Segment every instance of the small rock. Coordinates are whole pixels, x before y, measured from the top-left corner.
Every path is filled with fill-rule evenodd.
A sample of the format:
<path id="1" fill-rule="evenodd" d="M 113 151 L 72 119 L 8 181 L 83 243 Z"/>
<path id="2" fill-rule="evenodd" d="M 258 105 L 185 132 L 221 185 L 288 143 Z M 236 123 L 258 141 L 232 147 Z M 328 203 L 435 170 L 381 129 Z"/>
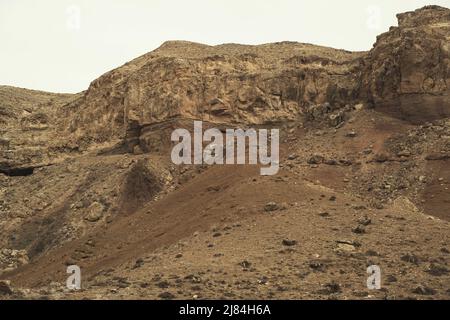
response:
<path id="1" fill-rule="evenodd" d="M 381 153 L 380 154 L 376 154 L 373 158 L 373 161 L 380 163 L 381 163 L 385 162 L 389 160 L 389 156 L 387 154 Z"/>
<path id="2" fill-rule="evenodd" d="M 355 131 L 351 131 L 347 133 L 346 136 L 347 137 L 353 138 L 357 136 L 357 133 Z"/>
<path id="3" fill-rule="evenodd" d="M 434 276 L 440 276 L 445 275 L 449 273 L 449 269 L 446 267 L 442 265 L 438 265 L 438 264 L 433 263 L 427 268 L 426 272 Z"/>
<path id="4" fill-rule="evenodd" d="M 280 208 L 278 204 L 274 202 L 271 202 L 267 203 L 264 207 L 264 211 L 269 212 L 275 211 L 279 209 Z"/>
<path id="5" fill-rule="evenodd" d="M 308 164 L 319 164 L 323 163 L 324 159 L 324 157 L 320 155 L 316 154 L 314 154 L 314 155 L 310 157 L 307 161 Z"/>
<path id="6" fill-rule="evenodd" d="M 398 158 L 399 157 L 410 157 L 411 155 L 410 151 L 406 150 L 403 150 L 397 153 Z"/>
<path id="7" fill-rule="evenodd" d="M 412 292 L 417 294 L 424 295 L 432 295 L 436 294 L 436 290 L 433 289 L 425 286 L 419 285 L 419 286 L 415 288 Z"/>
<path id="8" fill-rule="evenodd" d="M 283 245 L 286 246 L 294 246 L 298 243 L 297 242 L 296 240 L 284 239 L 282 242 Z"/>
<path id="9" fill-rule="evenodd" d="M 243 267 L 242 268 L 246 269 L 250 268 L 251 264 L 249 261 L 245 260 L 239 263 L 239 265 Z"/>
<path id="10" fill-rule="evenodd" d="M 359 218 L 358 221 L 359 224 L 365 226 L 369 226 L 367 225 L 371 224 L 371 219 L 366 216 Z"/>
<path id="11" fill-rule="evenodd" d="M 344 123 L 344 113 L 342 112 L 337 112 L 339 113 L 329 115 L 328 120 L 330 126 L 336 127 Z"/>
<path id="12" fill-rule="evenodd" d="M 334 250 L 337 254 L 346 253 L 348 253 L 356 251 L 356 247 L 354 244 L 350 243 L 345 243 L 339 242 L 338 241 L 337 246 Z"/>
<path id="13" fill-rule="evenodd" d="M 329 160 L 325 160 L 324 163 L 327 165 L 337 165 L 338 163 L 338 161 L 334 159 L 327 159 Z"/>
<path id="14" fill-rule="evenodd" d="M 407 253 L 401 257 L 401 260 L 407 262 L 412 263 L 418 265 L 420 261 L 418 257 L 416 255 L 409 253 Z"/>
<path id="15" fill-rule="evenodd" d="M 351 166 L 353 162 L 351 160 L 345 159 L 340 159 L 339 162 L 341 165 L 346 166 Z"/>
<path id="16" fill-rule="evenodd" d="M 95 222 L 101 219 L 101 216 L 102 218 L 104 208 L 103 205 L 97 202 L 93 202 L 87 209 L 87 214 L 85 217 L 86 220 L 90 222 Z"/>
<path id="17" fill-rule="evenodd" d="M 220 186 L 209 186 L 207 189 L 207 191 L 212 192 L 216 192 L 220 191 L 221 187 L 220 189 Z"/>
<path id="18" fill-rule="evenodd" d="M 265 276 L 262 276 L 257 282 L 259 283 L 257 284 L 263 285 L 267 284 L 269 279 Z"/>
<path id="19" fill-rule="evenodd" d="M 161 281 L 157 283 L 156 282 L 156 286 L 160 288 L 165 289 L 169 288 L 170 284 L 168 281 L 162 280 L 164 281 Z"/>
<path id="20" fill-rule="evenodd" d="M 133 267 L 131 268 L 134 269 L 140 268 L 143 264 L 144 266 L 144 260 L 142 258 L 138 258 L 140 259 L 137 259 Z"/>
<path id="21" fill-rule="evenodd" d="M 331 294 L 340 293 L 341 291 L 341 287 L 337 282 L 333 281 L 324 285 L 324 289 L 320 290 L 319 293 L 324 294 Z"/>
<path id="22" fill-rule="evenodd" d="M 358 234 L 363 234 L 367 231 L 365 231 L 365 227 L 362 225 L 358 225 L 357 227 L 352 229 L 352 232 Z"/>
<path id="23" fill-rule="evenodd" d="M 167 292 L 163 292 L 159 294 L 158 297 L 164 300 L 171 300 L 175 298 L 175 295 L 171 294 L 173 293 Z"/>
<path id="24" fill-rule="evenodd" d="M 319 271 L 324 271 L 325 267 L 325 266 L 322 262 L 318 261 L 313 261 L 309 263 L 309 267 L 314 270 Z"/>

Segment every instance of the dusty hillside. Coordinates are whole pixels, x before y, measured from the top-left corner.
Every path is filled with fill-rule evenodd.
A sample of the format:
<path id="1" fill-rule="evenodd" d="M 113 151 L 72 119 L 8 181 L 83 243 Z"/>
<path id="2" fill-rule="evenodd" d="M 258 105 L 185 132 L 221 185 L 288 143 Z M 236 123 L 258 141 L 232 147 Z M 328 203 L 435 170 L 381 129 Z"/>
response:
<path id="1" fill-rule="evenodd" d="M 450 200 L 448 193 L 450 178 L 450 49 L 450 9 L 431 6 L 398 15 L 399 26 L 379 36 L 371 51 L 355 53 L 307 44 L 286 42 L 254 46 L 231 44 L 211 46 L 174 40 L 94 80 L 86 91 L 75 95 L 54 94 L 0 86 L 0 279 L 9 280 L 0 284 L 0 298 L 276 298 L 361 299 L 450 298 Z M 192 129 L 194 119 L 203 120 L 208 127 L 231 128 L 239 127 L 280 128 L 281 138 L 280 172 L 274 176 L 260 176 L 258 166 L 177 166 L 170 161 L 170 133 L 177 128 Z M 83 277 L 82 291 L 72 293 L 65 289 L 66 265 L 79 264 Z M 377 263 L 382 269 L 382 290 L 366 289 L 366 267 Z"/>

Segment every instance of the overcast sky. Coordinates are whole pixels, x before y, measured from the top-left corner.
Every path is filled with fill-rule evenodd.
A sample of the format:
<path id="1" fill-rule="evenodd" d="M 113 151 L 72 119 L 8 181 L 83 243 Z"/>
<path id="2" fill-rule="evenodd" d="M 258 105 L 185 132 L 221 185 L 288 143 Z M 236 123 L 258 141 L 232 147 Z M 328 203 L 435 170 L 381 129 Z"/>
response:
<path id="1" fill-rule="evenodd" d="M 154 49 L 167 40 L 188 40 L 212 45 L 231 42 L 249 44 L 257 44 L 280 41 L 294 41 L 311 43 L 350 50 L 370 50 L 377 34 L 387 31 L 390 25 L 397 25 L 396 13 L 413 10 L 428 4 L 436 4 L 450 8 L 450 0 L 282 0 L 69 0 L 0 0 L 0 84 L 57 92 L 77 92 L 87 89 L 90 82 L 104 73 L 138 56 Z"/>

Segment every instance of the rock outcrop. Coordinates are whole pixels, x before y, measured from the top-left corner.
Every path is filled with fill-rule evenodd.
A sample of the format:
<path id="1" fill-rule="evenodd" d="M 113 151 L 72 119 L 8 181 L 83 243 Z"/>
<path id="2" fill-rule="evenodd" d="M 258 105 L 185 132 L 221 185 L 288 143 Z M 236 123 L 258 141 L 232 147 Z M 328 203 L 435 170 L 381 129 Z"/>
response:
<path id="1" fill-rule="evenodd" d="M 216 46 L 210 46 L 187 42 L 171 41 L 163 44 L 160 48 L 100 77 L 92 83 L 82 99 L 64 109 L 62 128 L 68 128 L 67 134 L 76 139 L 82 139 L 88 136 L 99 143 L 112 138 L 121 138 L 133 143 L 149 126 L 177 118 L 200 119 L 214 123 L 253 124 L 264 124 L 282 121 L 292 121 L 301 116 L 305 107 L 314 104 L 329 102 L 339 106 L 357 99 L 358 88 L 353 70 L 357 68 L 361 54 L 304 44 L 286 42 L 257 46 L 250 46 L 231 44 Z M 146 151 L 145 137 L 140 138 L 141 148 Z"/>
<path id="2" fill-rule="evenodd" d="M 91 83 L 88 90 L 77 95 L 54 95 L 46 93 L 25 91 L 19 94 L 37 110 L 25 109 L 20 111 L 0 106 L 0 121 L 15 128 L 1 135 L 2 167 L 6 169 L 48 163 L 63 153 L 85 151 L 97 143 L 122 144 L 126 152 L 147 152 L 155 148 L 154 134 L 168 123 L 182 119 L 201 119 L 214 123 L 261 125 L 289 121 L 300 121 L 318 106 L 328 105 L 327 120 L 333 126 L 339 125 L 344 117 L 342 108 L 346 106 L 364 105 L 413 122 L 422 122 L 450 115 L 449 81 L 450 67 L 450 9 L 436 6 L 427 7 L 398 15 L 399 25 L 382 34 L 369 52 L 351 52 L 306 44 L 286 42 L 254 46 L 233 44 L 212 46 L 182 41 L 169 41 L 157 49 L 105 74 Z M 38 147 L 42 136 L 53 143 Z M 20 139 L 11 133 L 20 127 Z M 1 97 L 8 98 L 3 87 Z M 21 148 L 10 148 L 18 144 Z"/>
<path id="3" fill-rule="evenodd" d="M 151 131 L 152 125 L 179 118 L 195 118 L 217 123 L 231 123 L 262 124 L 300 119 L 309 107 L 327 102 L 334 111 L 350 104 L 362 103 L 410 121 L 420 122 L 450 115 L 449 83 L 450 65 L 450 9 L 430 5 L 419 10 L 398 15 L 399 26 L 379 36 L 371 51 L 354 53 L 306 44 L 287 42 L 255 46 L 231 44 L 211 46 L 181 41 L 166 42 L 158 49 L 140 57 L 104 75 L 93 82 L 83 97 L 61 110 L 61 130 L 66 129 L 74 144 L 107 141 L 113 139 L 124 139 L 130 152 L 138 143 L 144 152 L 152 145 L 145 133 Z"/>
<path id="4" fill-rule="evenodd" d="M 418 10 L 397 15 L 399 26 L 391 28 L 389 32 L 383 34 L 378 37 L 373 49 L 369 52 L 364 73 L 364 88 L 367 88 L 366 97 L 377 109 L 385 111 L 395 116 L 415 122 L 422 122 L 445 117 L 450 115 L 450 9 L 434 6 L 428 6 Z"/>

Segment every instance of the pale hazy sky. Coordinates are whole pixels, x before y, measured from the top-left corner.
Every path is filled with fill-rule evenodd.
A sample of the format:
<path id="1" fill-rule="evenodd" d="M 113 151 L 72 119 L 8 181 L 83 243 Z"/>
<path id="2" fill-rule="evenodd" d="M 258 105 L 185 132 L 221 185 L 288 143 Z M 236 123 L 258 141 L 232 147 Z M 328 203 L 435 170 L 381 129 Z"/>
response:
<path id="1" fill-rule="evenodd" d="M 280 41 L 294 41 L 311 43 L 350 50 L 370 50 L 377 34 L 387 31 L 390 25 L 397 25 L 395 15 L 400 12 L 409 11 L 430 4 L 450 7 L 450 0 L 254 0 L 15 0 L 0 0 L 0 84 L 57 92 L 77 92 L 87 89 L 90 82 L 102 74 L 136 57 L 154 49 L 167 40 L 188 40 L 212 45 L 231 42 L 249 44 L 256 44 Z"/>

